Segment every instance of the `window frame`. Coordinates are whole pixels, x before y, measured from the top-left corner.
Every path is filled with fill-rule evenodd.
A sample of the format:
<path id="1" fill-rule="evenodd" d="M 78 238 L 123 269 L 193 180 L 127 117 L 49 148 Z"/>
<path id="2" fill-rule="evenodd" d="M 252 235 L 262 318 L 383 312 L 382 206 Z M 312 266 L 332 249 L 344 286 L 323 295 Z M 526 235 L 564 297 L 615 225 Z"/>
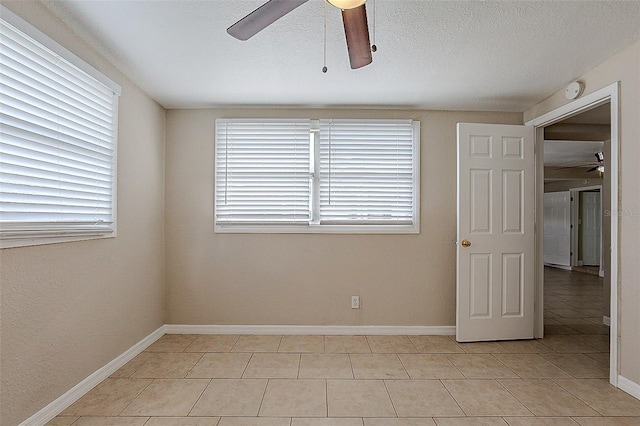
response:
<path id="1" fill-rule="evenodd" d="M 0 249 L 22 247 L 108 238 L 115 238 L 117 234 L 117 177 L 118 169 L 117 165 L 118 151 L 118 106 L 122 88 L 112 80 L 42 32 L 4 6 L 0 4 L 0 13 L 1 19 L 61 58 L 99 82 L 112 91 L 112 148 L 113 156 L 112 160 L 111 193 L 112 224 L 110 231 L 96 230 L 97 231 L 78 230 L 74 231 L 73 227 L 47 230 L 27 231 L 17 231 L 4 236 L 0 236 Z M 7 230 L 12 228 L 8 223 L 3 226 L 0 222 L 0 227 L 5 226 Z"/>
<path id="2" fill-rule="evenodd" d="M 319 212 L 320 190 L 320 128 L 318 119 L 312 119 L 310 137 L 310 206 L 311 218 L 309 223 L 292 225 L 262 224 L 220 224 L 216 222 L 216 170 L 214 170 L 213 183 L 214 187 L 213 202 L 213 211 L 214 233 L 227 234 L 420 234 L 420 149 L 421 141 L 420 122 L 412 119 L 413 135 L 413 163 L 413 219 L 411 224 L 320 224 Z M 214 135 L 214 168 L 218 160 L 215 146 L 217 142 Z M 262 120 L 260 117 L 255 120 Z"/>

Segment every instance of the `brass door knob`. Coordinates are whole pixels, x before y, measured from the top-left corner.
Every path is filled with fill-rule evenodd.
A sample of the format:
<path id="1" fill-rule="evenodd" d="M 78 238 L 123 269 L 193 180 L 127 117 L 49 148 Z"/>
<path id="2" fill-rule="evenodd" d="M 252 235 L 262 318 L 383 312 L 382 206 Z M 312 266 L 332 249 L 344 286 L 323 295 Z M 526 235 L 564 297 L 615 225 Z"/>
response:
<path id="1" fill-rule="evenodd" d="M 464 239 L 463 241 L 462 239 L 461 245 L 466 248 L 470 247 L 471 246 L 471 242 L 468 240 Z"/>

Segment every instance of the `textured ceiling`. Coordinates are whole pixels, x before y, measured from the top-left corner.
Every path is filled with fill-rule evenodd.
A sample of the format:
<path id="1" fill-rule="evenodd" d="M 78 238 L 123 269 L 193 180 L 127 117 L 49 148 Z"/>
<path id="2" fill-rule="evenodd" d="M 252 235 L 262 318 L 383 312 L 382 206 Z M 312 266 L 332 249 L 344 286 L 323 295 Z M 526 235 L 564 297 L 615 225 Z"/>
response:
<path id="1" fill-rule="evenodd" d="M 505 1 L 493 2 L 402 0 L 375 0 L 377 52 L 373 64 L 358 70 L 349 69 L 340 11 L 328 6 L 327 65 L 330 71 L 323 75 L 323 0 L 311 0 L 246 42 L 235 40 L 226 33 L 226 28 L 262 4 L 262 0 L 87 1 L 41 0 L 44 4 L 162 105 L 169 108 L 242 105 L 415 107 L 441 109 L 524 111 L 640 38 L 640 2 L 594 1 Z M 371 30 L 374 0 L 367 0 Z"/>

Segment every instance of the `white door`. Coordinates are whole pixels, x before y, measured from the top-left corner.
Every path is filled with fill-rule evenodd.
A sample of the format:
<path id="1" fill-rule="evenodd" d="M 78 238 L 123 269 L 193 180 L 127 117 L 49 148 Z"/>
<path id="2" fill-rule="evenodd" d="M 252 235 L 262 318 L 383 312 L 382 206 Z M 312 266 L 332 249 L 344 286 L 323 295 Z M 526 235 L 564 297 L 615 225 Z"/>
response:
<path id="1" fill-rule="evenodd" d="M 570 191 L 544 193 L 544 238 L 543 242 L 544 252 L 544 263 L 558 265 L 567 266 L 571 266 L 571 196 Z"/>
<path id="2" fill-rule="evenodd" d="M 457 297 L 457 341 L 477 341 L 533 338 L 534 320 L 534 267 L 535 245 L 534 225 L 535 189 L 534 127 L 521 126 L 458 123 L 458 130 Z"/>
<path id="3" fill-rule="evenodd" d="M 581 211 L 580 217 L 581 223 L 581 244 L 582 264 L 586 266 L 595 266 L 600 265 L 600 235 L 601 222 L 600 191 L 594 192 L 580 192 L 581 201 L 580 205 Z"/>

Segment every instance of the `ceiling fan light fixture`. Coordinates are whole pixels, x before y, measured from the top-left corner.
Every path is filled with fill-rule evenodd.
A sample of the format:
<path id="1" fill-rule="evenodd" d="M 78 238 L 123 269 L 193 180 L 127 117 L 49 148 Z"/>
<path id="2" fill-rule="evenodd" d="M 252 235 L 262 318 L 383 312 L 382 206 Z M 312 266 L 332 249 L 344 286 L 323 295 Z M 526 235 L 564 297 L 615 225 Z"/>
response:
<path id="1" fill-rule="evenodd" d="M 367 1 L 365 0 L 327 0 L 329 3 L 338 8 L 345 10 L 352 9 L 358 7 L 362 5 Z"/>

